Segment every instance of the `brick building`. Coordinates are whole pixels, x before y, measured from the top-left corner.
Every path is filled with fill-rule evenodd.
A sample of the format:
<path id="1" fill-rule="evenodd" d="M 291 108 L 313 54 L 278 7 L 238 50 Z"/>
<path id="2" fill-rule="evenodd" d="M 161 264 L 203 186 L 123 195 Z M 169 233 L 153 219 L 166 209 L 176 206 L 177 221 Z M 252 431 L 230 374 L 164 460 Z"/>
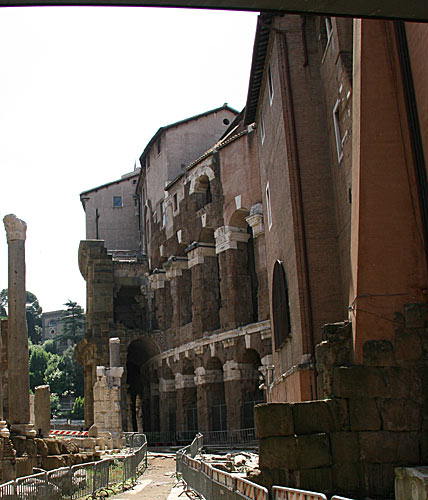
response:
<path id="1" fill-rule="evenodd" d="M 426 32 L 426 25 L 386 21 L 341 19 L 332 17 L 261 14 L 257 27 L 247 103 L 243 112 L 229 117 L 227 127 L 215 129 L 216 139 L 185 156 L 178 141 L 170 143 L 176 154 L 173 166 L 162 160 L 168 128 L 160 129 L 143 152 L 137 191 L 141 206 L 144 262 L 111 260 L 100 241 L 82 242 L 78 258 L 88 286 L 88 333 L 78 352 L 87 372 L 87 420 L 90 424 L 94 363 L 104 364 L 108 336 L 124 338 L 123 362 L 127 367 L 128 428 L 189 431 L 234 430 L 252 426 L 252 406 L 266 397 L 268 403 L 256 407 L 256 430 L 260 439 L 260 481 L 358 497 L 391 497 L 395 466 L 418 465 L 427 461 L 426 385 L 428 381 L 426 312 L 428 225 L 426 162 L 428 143 Z"/>
<path id="2" fill-rule="evenodd" d="M 102 240 L 86 240 L 81 243 L 79 254 L 80 268 L 87 282 L 87 338 L 77 347 L 77 357 L 85 368 L 85 393 L 87 426 L 93 422 L 92 389 L 95 379 L 95 366 L 106 364 L 107 338 L 116 336 L 122 339 L 122 363 L 126 368 L 126 392 L 123 396 L 124 428 L 187 433 L 192 436 L 195 431 L 231 431 L 254 427 L 253 405 L 264 401 L 264 393 L 259 389 L 260 379 L 271 364 L 271 347 L 260 186 L 253 127 L 243 127 L 243 117 L 225 106 L 162 128 L 151 139 L 140 158 L 141 168 L 135 194 L 139 201 L 143 257 L 137 258 L 110 252 Z M 248 165 L 248 175 L 244 181 L 237 173 L 244 159 Z"/>
<path id="3" fill-rule="evenodd" d="M 422 83 L 428 68 L 421 55 L 426 48 L 427 26 L 383 21 L 312 17 L 263 15 L 257 30 L 245 123 L 256 122 L 261 185 L 266 223 L 266 261 L 273 331 L 274 375 L 268 391 L 271 403 L 256 408 L 256 428 L 260 441 L 261 481 L 268 485 L 280 484 L 318 491 L 341 493 L 352 498 L 393 496 L 395 467 L 423 464 L 427 461 L 425 404 L 427 377 L 426 283 L 427 279 L 426 238 L 426 186 L 427 119 L 424 105 L 428 94 Z"/>

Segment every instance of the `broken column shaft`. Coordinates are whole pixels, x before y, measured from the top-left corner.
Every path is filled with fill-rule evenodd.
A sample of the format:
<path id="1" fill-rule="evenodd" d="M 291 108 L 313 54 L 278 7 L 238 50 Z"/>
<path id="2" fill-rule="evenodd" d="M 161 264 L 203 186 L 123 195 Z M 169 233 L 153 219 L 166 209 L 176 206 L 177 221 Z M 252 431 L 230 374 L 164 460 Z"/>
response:
<path id="1" fill-rule="evenodd" d="M 36 433 L 30 421 L 29 383 L 29 366 L 28 337 L 26 319 L 25 261 L 25 255 L 26 223 L 13 215 L 7 215 L 3 219 L 7 235 L 8 249 L 8 374 L 9 378 L 8 387 L 9 415 L 9 422 L 11 426 L 11 431 L 17 434 L 35 437 Z"/>

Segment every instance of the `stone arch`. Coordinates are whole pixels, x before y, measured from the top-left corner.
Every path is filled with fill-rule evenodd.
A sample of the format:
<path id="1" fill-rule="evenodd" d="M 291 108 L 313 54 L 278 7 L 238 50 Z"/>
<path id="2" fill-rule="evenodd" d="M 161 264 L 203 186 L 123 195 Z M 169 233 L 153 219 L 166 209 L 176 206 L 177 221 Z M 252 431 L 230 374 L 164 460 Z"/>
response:
<path id="1" fill-rule="evenodd" d="M 214 171 L 210 167 L 206 166 L 202 166 L 197 169 L 196 173 L 192 177 L 189 191 L 189 195 L 196 193 L 205 193 L 209 187 L 210 183 L 212 182 L 215 177 Z"/>
<path id="2" fill-rule="evenodd" d="M 204 243 L 210 243 L 215 244 L 214 232 L 213 228 L 206 227 L 201 230 L 199 234 L 198 241 Z"/>
<path id="3" fill-rule="evenodd" d="M 144 337 L 131 341 L 127 349 L 126 372 L 126 382 L 128 386 L 128 395 L 127 399 L 128 403 L 128 430 L 132 430 L 137 431 L 139 427 L 138 419 L 143 418 L 142 414 L 137 416 L 137 394 L 139 400 L 142 401 L 147 393 L 147 386 L 150 387 L 150 380 L 149 375 L 145 366 L 151 358 L 160 353 L 159 347 L 155 341 L 148 337 Z"/>
<path id="4" fill-rule="evenodd" d="M 230 217 L 228 223 L 229 226 L 243 228 L 247 230 L 248 222 L 247 224 L 246 218 L 250 215 L 250 211 L 248 209 L 244 208 L 240 208 L 236 210 L 235 210 Z"/>

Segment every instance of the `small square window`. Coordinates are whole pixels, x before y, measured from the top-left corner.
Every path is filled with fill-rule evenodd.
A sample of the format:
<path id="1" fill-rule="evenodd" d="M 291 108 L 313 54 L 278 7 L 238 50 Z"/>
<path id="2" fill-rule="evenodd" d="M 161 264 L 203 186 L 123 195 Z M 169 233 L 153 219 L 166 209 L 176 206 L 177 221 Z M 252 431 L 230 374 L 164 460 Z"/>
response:
<path id="1" fill-rule="evenodd" d="M 123 207 L 123 201 L 122 196 L 113 196 L 113 207 L 120 208 L 118 207 Z"/>

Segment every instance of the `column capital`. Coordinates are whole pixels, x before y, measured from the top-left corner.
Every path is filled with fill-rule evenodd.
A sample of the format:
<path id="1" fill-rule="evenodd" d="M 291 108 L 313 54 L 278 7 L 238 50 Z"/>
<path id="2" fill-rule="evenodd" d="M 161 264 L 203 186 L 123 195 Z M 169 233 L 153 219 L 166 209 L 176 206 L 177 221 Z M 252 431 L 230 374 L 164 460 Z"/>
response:
<path id="1" fill-rule="evenodd" d="M 7 236 L 8 243 L 12 241 L 19 240 L 26 241 L 26 236 L 27 224 L 22 220 L 18 218 L 13 214 L 9 214 L 4 217 L 3 220 Z"/>
<path id="2" fill-rule="evenodd" d="M 214 234 L 216 245 L 215 249 L 216 255 L 226 250 L 231 249 L 237 249 L 238 242 L 242 242 L 247 243 L 250 236 L 247 232 L 246 229 L 232 226 L 222 226 L 217 228 Z"/>
<path id="3" fill-rule="evenodd" d="M 193 242 L 190 246 L 186 248 L 186 252 L 188 257 L 188 265 L 189 269 L 199 264 L 203 264 L 205 262 L 205 258 L 210 257 L 215 257 L 216 255 L 215 248 L 213 244 L 201 242 Z"/>
<path id="4" fill-rule="evenodd" d="M 167 261 L 163 265 L 164 270 L 165 268 L 166 273 L 166 277 L 169 281 L 172 278 L 182 276 L 182 271 L 188 268 L 188 259 L 185 257 L 174 256 L 170 256 Z"/>

